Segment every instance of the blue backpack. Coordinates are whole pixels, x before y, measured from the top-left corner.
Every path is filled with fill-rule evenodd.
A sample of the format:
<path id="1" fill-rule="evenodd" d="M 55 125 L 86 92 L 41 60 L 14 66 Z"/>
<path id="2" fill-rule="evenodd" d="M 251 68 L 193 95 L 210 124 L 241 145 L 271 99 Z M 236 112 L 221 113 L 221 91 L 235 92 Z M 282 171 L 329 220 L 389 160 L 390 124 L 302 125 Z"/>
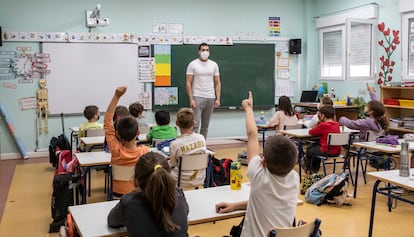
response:
<path id="1" fill-rule="evenodd" d="M 347 197 L 348 181 L 348 174 L 344 173 L 340 175 L 336 174 L 332 174 L 328 175 L 320 180 L 311 185 L 306 191 L 305 196 L 305 200 L 310 203 L 314 204 L 319 205 L 326 203 L 334 204 L 339 206 L 345 203 Z"/>

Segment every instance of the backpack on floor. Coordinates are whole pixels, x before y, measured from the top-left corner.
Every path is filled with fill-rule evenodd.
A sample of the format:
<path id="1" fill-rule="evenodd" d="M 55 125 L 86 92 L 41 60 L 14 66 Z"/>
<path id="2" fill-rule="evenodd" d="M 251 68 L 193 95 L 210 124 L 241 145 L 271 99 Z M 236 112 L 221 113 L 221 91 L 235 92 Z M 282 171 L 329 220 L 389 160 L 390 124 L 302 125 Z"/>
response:
<path id="1" fill-rule="evenodd" d="M 302 184 L 301 191 L 300 191 L 302 195 L 306 193 L 307 189 L 313 184 L 320 180 L 324 177 L 324 174 L 322 173 L 314 173 L 309 175 L 304 178 Z"/>
<path id="2" fill-rule="evenodd" d="M 49 144 L 49 160 L 53 167 L 57 167 L 58 161 L 58 152 L 64 150 L 70 150 L 70 143 L 67 137 L 63 134 L 62 134 L 57 137 L 52 137 Z"/>
<path id="3" fill-rule="evenodd" d="M 334 204 L 339 206 L 345 203 L 347 199 L 348 179 L 348 174 L 344 173 L 340 175 L 336 174 L 331 174 L 326 176 L 320 180 L 310 186 L 306 191 L 305 196 L 305 200 L 310 203 L 318 205 L 321 205 L 325 203 Z"/>
<path id="4" fill-rule="evenodd" d="M 53 222 L 50 224 L 49 233 L 55 232 L 59 232 L 60 227 L 66 223 L 68 211 L 68 207 L 74 205 L 74 190 L 78 185 L 80 181 L 80 176 L 77 172 L 77 167 L 78 163 L 76 158 L 72 155 L 70 150 L 64 150 L 59 153 L 59 157 L 57 167 L 53 181 L 53 192 L 51 202 L 51 211 Z"/>
<path id="5" fill-rule="evenodd" d="M 74 205 L 73 191 L 70 187 L 72 181 L 73 173 L 65 173 L 67 174 L 62 174 L 54 176 L 53 185 L 53 192 L 51 202 L 51 210 L 53 221 L 50 225 L 49 233 L 58 232 L 61 226 L 66 224 L 65 223 L 68 212 L 68 207 Z"/>

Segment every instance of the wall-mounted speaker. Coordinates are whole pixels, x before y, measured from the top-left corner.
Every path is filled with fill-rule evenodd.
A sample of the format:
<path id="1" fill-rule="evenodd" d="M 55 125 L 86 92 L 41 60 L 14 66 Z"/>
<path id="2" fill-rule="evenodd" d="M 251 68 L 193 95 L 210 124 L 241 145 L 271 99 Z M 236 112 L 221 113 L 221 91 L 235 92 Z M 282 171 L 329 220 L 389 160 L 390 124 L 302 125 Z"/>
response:
<path id="1" fill-rule="evenodd" d="M 292 54 L 301 54 L 301 39 L 290 39 L 289 42 L 289 53 Z"/>

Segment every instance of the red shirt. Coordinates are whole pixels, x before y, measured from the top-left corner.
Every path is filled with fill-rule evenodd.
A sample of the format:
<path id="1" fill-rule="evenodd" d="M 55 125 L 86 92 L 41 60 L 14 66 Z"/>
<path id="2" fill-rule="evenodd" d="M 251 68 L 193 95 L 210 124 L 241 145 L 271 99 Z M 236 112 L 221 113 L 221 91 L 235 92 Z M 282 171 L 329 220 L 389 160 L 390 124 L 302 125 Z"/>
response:
<path id="1" fill-rule="evenodd" d="M 309 134 L 313 136 L 319 136 L 320 138 L 320 151 L 324 153 L 328 153 L 328 134 L 331 133 L 340 133 L 340 126 L 338 122 L 334 121 L 329 121 L 331 122 L 321 122 L 315 127 L 309 130 Z M 330 149 L 329 154 L 339 154 L 341 151 L 341 146 L 331 146 Z"/>

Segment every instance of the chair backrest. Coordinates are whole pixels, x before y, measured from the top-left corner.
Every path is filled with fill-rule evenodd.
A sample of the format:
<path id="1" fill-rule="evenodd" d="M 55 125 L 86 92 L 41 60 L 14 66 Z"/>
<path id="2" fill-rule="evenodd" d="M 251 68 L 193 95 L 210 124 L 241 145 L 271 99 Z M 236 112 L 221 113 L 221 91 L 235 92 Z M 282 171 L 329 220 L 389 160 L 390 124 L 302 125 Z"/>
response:
<path id="1" fill-rule="evenodd" d="M 302 128 L 302 124 L 297 124 L 295 125 L 284 125 L 284 128 L 282 129 L 286 130 L 297 129 L 301 129 Z"/>
<path id="2" fill-rule="evenodd" d="M 366 133 L 366 141 L 375 141 L 377 136 L 378 136 L 379 132 L 374 131 L 372 130 L 368 130 Z"/>
<path id="3" fill-rule="evenodd" d="M 276 227 L 272 229 L 269 233 L 268 237 L 314 237 L 319 236 L 318 234 L 321 221 L 320 219 L 315 219 L 315 220 L 309 223 L 295 227 L 283 228 Z"/>
<path id="4" fill-rule="evenodd" d="M 178 175 L 177 186 L 180 187 L 181 177 L 182 170 L 183 171 L 191 171 L 198 170 L 207 169 L 209 161 L 210 155 L 211 154 L 205 153 L 203 154 L 191 154 L 183 155 L 179 158 Z"/>
<path id="5" fill-rule="evenodd" d="M 85 136 L 88 137 L 104 136 L 105 134 L 103 129 L 86 129 L 85 132 Z"/>
<path id="6" fill-rule="evenodd" d="M 168 139 L 152 139 L 152 145 L 153 147 L 157 147 L 158 144 Z"/>
<path id="7" fill-rule="evenodd" d="M 134 171 L 135 167 L 134 165 L 130 166 L 117 165 L 113 164 L 112 165 L 112 179 L 114 180 L 125 181 L 129 181 L 134 179 Z"/>
<path id="8" fill-rule="evenodd" d="M 336 145 L 334 146 L 341 145 L 345 145 L 349 144 L 350 140 L 350 133 L 344 132 L 340 133 L 329 133 L 328 136 L 328 145 Z"/>

